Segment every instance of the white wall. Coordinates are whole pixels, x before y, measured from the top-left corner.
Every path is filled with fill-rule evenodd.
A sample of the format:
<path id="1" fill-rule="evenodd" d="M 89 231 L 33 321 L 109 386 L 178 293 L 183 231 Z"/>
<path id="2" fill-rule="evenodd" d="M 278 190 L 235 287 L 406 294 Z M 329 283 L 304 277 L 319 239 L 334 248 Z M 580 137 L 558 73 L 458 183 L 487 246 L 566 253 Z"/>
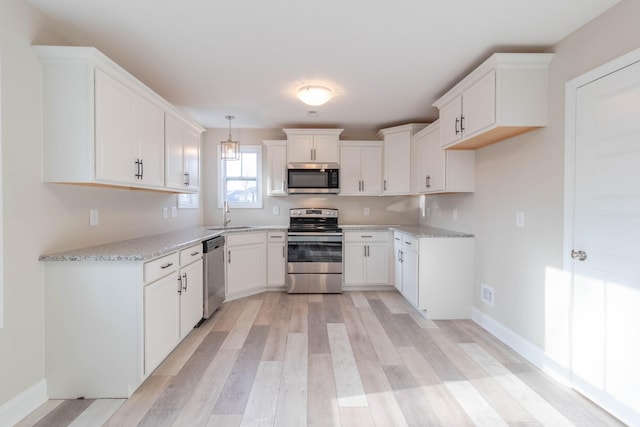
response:
<path id="1" fill-rule="evenodd" d="M 379 197 L 331 196 L 314 197 L 299 195 L 279 197 L 271 197 L 264 195 L 262 209 L 232 209 L 231 216 L 232 220 L 231 225 L 287 225 L 289 221 L 288 212 L 289 208 L 306 207 L 325 207 L 338 208 L 340 216 L 339 220 L 340 224 L 416 224 L 419 211 L 418 198 L 403 196 L 393 197 L 389 196 Z M 217 148 L 220 141 L 228 139 L 228 129 L 208 129 L 203 140 L 204 200 L 204 222 L 209 225 L 222 225 L 222 210 L 217 207 L 217 181 L 218 165 L 216 160 Z M 233 140 L 239 140 L 241 145 L 262 145 L 262 140 L 286 140 L 286 135 L 279 129 L 232 129 Z M 266 147 L 263 147 L 263 173 L 266 173 Z M 280 210 L 280 215 L 272 215 L 272 209 L 276 205 Z M 364 216 L 364 206 L 370 207 L 370 216 Z M 266 191 L 266 179 L 263 183 L 263 191 Z"/>
<path id="2" fill-rule="evenodd" d="M 427 197 L 426 205 L 438 205 L 447 212 L 442 215 L 446 218 L 451 209 L 457 208 L 461 217 L 474 216 L 473 225 L 476 238 L 476 262 L 475 305 L 483 312 L 544 351 L 563 366 L 567 367 L 568 347 L 568 288 L 562 279 L 564 170 L 564 90 L 567 81 L 640 46 L 640 2 L 636 0 L 625 0 L 566 38 L 549 50 L 556 53 L 550 68 L 549 85 L 549 123 L 547 127 L 481 149 L 476 151 L 476 190 L 471 203 L 464 197 L 447 195 Z M 495 307 L 489 307 L 479 300 L 479 285 L 483 282 L 495 287 Z M 516 211 L 525 211 L 525 229 L 515 228 Z M 444 224 L 432 212 L 432 217 L 422 219 L 423 224 Z"/>
<path id="3" fill-rule="evenodd" d="M 162 207 L 177 205 L 176 195 L 153 192 L 47 184 L 41 183 L 41 83 L 40 66 L 30 46 L 34 44 L 82 44 L 77 40 L 22 0 L 1 0 L 0 5 L 0 30 L 2 126 L 2 181 L 4 245 L 3 265 L 4 303 L 4 327 L 0 331 L 0 407 L 10 399 L 44 379 L 44 323 L 42 266 L 37 258 L 43 253 L 96 244 L 202 224 L 202 210 L 179 210 L 178 219 L 162 220 Z M 88 213 L 91 208 L 99 208 L 100 226 L 88 228 Z"/>

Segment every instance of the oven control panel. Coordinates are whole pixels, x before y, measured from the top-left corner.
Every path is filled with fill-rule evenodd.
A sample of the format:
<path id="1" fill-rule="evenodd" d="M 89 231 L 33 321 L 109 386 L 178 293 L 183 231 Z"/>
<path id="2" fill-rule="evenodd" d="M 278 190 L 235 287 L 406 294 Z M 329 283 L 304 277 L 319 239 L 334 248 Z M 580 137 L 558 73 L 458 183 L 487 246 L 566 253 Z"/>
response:
<path id="1" fill-rule="evenodd" d="M 338 218 L 338 209 L 326 209 L 310 208 L 308 209 L 298 208 L 295 209 L 290 209 L 290 217 L 306 217 L 329 218 Z"/>

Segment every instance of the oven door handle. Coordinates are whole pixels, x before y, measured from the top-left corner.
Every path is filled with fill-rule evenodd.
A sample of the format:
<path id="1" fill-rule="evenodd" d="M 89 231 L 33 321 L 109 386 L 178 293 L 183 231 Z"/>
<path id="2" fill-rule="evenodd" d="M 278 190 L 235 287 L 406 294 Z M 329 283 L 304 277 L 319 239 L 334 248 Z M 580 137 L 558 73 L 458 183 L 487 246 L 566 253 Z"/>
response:
<path id="1" fill-rule="evenodd" d="M 343 232 L 288 232 L 288 236 L 343 236 Z"/>

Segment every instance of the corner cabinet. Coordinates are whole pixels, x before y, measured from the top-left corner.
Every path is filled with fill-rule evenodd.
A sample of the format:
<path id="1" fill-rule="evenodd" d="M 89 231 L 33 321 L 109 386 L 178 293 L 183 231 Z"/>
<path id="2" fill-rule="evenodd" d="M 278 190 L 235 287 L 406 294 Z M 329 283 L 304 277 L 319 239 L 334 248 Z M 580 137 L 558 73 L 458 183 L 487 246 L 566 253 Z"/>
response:
<path id="1" fill-rule="evenodd" d="M 443 148 L 474 149 L 547 125 L 547 114 L 548 68 L 554 54 L 495 53 L 433 104 L 440 111 L 440 125 L 441 143 Z"/>
<path id="2" fill-rule="evenodd" d="M 165 113 L 165 166 L 166 188 L 176 190 L 182 193 L 198 193 L 200 186 L 200 140 L 201 130 L 191 123 L 173 114 Z"/>
<path id="3" fill-rule="evenodd" d="M 475 160 L 475 151 L 463 150 L 445 150 L 441 147 L 439 121 L 436 121 L 416 134 L 412 142 L 412 194 L 428 194 L 462 192 L 474 192 Z"/>
<path id="4" fill-rule="evenodd" d="M 287 137 L 287 161 L 290 163 L 339 163 L 339 136 L 344 129 L 283 129 Z"/>
<path id="5" fill-rule="evenodd" d="M 226 301 L 266 291 L 267 263 L 267 255 L 266 232 L 263 231 L 259 232 L 242 232 L 230 234 L 226 237 Z"/>
<path id="6" fill-rule="evenodd" d="M 287 196 L 287 141 L 271 140 L 266 140 L 262 142 L 266 147 L 266 174 L 267 196 Z"/>
<path id="7" fill-rule="evenodd" d="M 383 195 L 407 195 L 411 193 L 411 142 L 414 134 L 426 126 L 426 124 L 409 124 L 380 130 L 379 133 L 384 139 L 383 164 Z"/>
<path id="8" fill-rule="evenodd" d="M 340 141 L 340 196 L 351 196 L 353 195 L 362 196 L 380 195 L 382 192 L 382 173 L 383 143 L 380 141 Z"/>
<path id="9" fill-rule="evenodd" d="M 42 65 L 43 115 L 43 178 L 44 182 L 111 186 L 175 192 L 196 192 L 198 185 L 184 186 L 184 180 L 178 189 L 172 172 L 165 178 L 166 161 L 175 164 L 177 160 L 165 158 L 165 115 L 170 115 L 189 125 L 192 132 L 190 146 L 198 145 L 198 153 L 190 148 L 191 158 L 181 158 L 180 173 L 192 172 L 192 166 L 199 163 L 199 138 L 204 129 L 192 122 L 173 106 L 96 49 L 88 47 L 48 46 L 33 46 L 34 50 Z M 195 170 L 196 177 L 192 182 L 197 183 L 199 171 Z"/>

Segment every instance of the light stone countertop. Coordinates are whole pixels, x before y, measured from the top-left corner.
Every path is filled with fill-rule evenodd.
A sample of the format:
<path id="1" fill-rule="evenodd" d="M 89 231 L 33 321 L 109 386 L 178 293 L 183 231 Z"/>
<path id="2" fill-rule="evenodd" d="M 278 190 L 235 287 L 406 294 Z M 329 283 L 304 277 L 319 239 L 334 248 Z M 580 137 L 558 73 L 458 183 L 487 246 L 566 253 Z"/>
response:
<path id="1" fill-rule="evenodd" d="M 214 226 L 203 226 L 179 230 L 100 245 L 43 255 L 38 258 L 42 261 L 147 261 L 188 247 L 222 234 L 248 232 L 259 230 L 276 230 L 280 231 L 287 230 L 286 226 L 261 226 L 243 228 L 231 227 L 227 229 Z"/>
<path id="2" fill-rule="evenodd" d="M 248 232 L 260 230 L 270 231 L 268 230 L 286 231 L 289 226 L 262 226 L 230 227 L 226 229 L 214 226 L 201 226 L 148 236 L 131 239 L 44 255 L 40 256 L 39 260 L 47 262 L 58 261 L 147 261 L 188 247 L 222 234 Z M 390 230 L 403 232 L 419 238 L 458 238 L 475 237 L 471 234 L 420 225 L 340 225 L 344 231 L 379 230 Z"/>

